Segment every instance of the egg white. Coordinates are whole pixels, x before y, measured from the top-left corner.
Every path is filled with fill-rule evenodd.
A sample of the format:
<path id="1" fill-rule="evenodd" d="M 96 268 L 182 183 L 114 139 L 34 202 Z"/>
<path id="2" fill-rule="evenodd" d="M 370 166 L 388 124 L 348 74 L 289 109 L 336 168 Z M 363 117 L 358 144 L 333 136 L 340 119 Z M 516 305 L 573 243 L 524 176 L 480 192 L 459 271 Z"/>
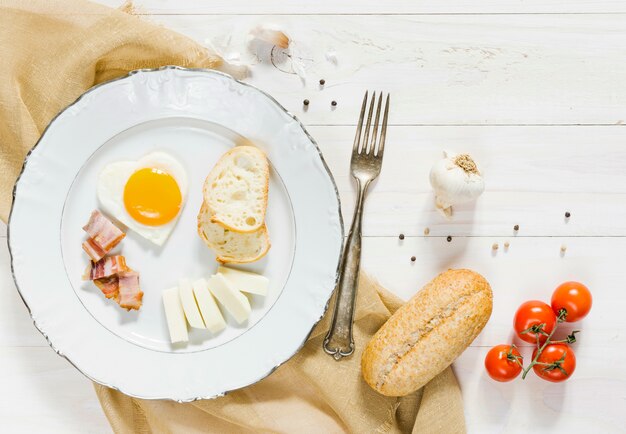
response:
<path id="1" fill-rule="evenodd" d="M 135 161 L 121 161 L 107 164 L 100 173 L 97 184 L 97 196 L 103 211 L 123 224 L 129 229 L 146 239 L 159 246 L 163 245 L 173 230 L 181 214 L 187 197 L 188 181 L 186 172 L 181 163 L 165 152 L 152 152 Z M 124 189 L 129 178 L 133 173 L 142 168 L 153 168 L 161 170 L 171 175 L 177 183 L 182 197 L 181 209 L 176 217 L 167 223 L 159 226 L 149 226 L 138 222 L 131 217 L 124 206 Z"/>

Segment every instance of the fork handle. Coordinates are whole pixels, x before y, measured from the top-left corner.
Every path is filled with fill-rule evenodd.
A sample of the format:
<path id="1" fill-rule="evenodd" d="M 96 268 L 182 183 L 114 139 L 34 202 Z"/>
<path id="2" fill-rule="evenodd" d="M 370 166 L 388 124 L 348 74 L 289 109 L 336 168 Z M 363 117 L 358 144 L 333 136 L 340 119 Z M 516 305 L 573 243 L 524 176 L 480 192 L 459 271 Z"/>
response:
<path id="1" fill-rule="evenodd" d="M 360 267 L 362 228 L 362 219 L 364 199 L 370 181 L 366 181 L 363 186 L 357 178 L 357 200 L 352 224 L 348 236 L 341 264 L 339 281 L 336 290 L 336 297 L 332 323 L 323 343 L 324 351 L 331 355 L 337 360 L 352 354 L 354 350 L 354 344 L 352 330 Z"/>

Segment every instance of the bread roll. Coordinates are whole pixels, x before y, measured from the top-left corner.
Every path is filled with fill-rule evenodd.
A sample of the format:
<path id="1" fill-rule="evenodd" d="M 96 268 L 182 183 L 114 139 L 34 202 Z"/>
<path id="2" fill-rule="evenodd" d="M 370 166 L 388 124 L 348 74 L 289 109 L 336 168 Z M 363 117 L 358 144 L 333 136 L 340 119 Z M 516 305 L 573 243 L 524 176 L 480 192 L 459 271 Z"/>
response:
<path id="1" fill-rule="evenodd" d="M 420 388 L 450 365 L 471 343 L 481 331 L 487 322 L 492 312 L 492 292 L 489 284 L 482 276 L 470 270 L 461 269 L 446 271 L 435 278 L 390 317 L 369 342 L 362 355 L 362 371 L 365 381 L 374 389 L 385 396 L 404 396 Z"/>

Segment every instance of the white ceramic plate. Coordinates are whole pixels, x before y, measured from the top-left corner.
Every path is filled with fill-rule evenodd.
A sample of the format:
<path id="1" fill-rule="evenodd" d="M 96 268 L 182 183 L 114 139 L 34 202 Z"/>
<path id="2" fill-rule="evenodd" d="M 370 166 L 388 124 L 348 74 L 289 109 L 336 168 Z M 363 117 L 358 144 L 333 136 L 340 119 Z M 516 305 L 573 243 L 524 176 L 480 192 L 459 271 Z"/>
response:
<path id="1" fill-rule="evenodd" d="M 126 77 L 92 88 L 54 119 L 28 157 L 14 191 L 14 202 L 9 224 L 9 244 L 15 281 L 38 329 L 45 335 L 53 349 L 91 379 L 135 397 L 184 401 L 215 397 L 261 380 L 297 352 L 324 311 L 336 281 L 343 236 L 339 199 L 333 179 L 315 143 L 299 122 L 266 93 L 214 71 L 167 67 L 156 70 L 135 71 Z M 201 190 L 204 179 L 219 157 L 232 146 L 252 142 L 266 152 L 271 163 L 270 194 L 266 220 L 272 243 L 271 251 L 260 261 L 242 268 L 262 273 L 271 280 L 268 297 L 252 297 L 252 317 L 241 327 L 228 317 L 228 328 L 214 337 L 207 331 L 191 329 L 189 344 L 171 346 L 161 300 L 161 291 L 177 284 L 179 278 L 207 277 L 216 270 L 215 256 L 196 235 L 196 216 L 202 200 Z M 144 303 L 139 312 L 127 312 L 105 298 L 92 283 L 80 280 L 89 259 L 80 247 L 85 235 L 82 229 L 92 210 L 97 208 L 96 183 L 99 171 L 109 162 L 137 159 L 154 150 L 166 151 L 184 164 L 189 180 L 189 193 L 179 221 L 165 246 L 157 248 L 130 231 L 117 249 L 125 255 L 130 266 L 140 272 Z"/>

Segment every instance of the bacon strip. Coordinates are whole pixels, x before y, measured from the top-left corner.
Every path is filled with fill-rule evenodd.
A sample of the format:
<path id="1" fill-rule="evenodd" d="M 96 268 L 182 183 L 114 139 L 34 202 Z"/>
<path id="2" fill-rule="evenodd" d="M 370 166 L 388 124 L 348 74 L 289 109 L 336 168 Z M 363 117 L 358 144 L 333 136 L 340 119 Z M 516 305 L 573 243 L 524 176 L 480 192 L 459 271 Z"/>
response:
<path id="1" fill-rule="evenodd" d="M 118 275 L 111 275 L 113 276 L 106 277 L 99 279 L 93 281 L 96 286 L 102 291 L 106 298 L 110 299 L 112 298 L 117 300 L 119 292 L 119 280 Z"/>
<path id="2" fill-rule="evenodd" d="M 132 271 L 119 274 L 119 297 L 118 302 L 121 307 L 129 310 L 134 309 L 139 309 L 142 304 L 143 293 L 140 289 L 139 284 L 139 273 Z"/>
<path id="3" fill-rule="evenodd" d="M 83 280 L 93 280 L 100 279 L 131 270 L 126 265 L 125 257 L 121 255 L 115 255 L 102 258 L 102 259 L 96 262 L 91 262 L 87 268 L 83 276 Z"/>
<path id="4" fill-rule="evenodd" d="M 83 248 L 94 261 L 99 261 L 103 256 L 120 242 L 126 235 L 99 211 L 95 209 L 91 214 L 90 219 L 83 229 L 89 235 L 90 239 L 83 243 Z"/>
<path id="5" fill-rule="evenodd" d="M 88 254 L 93 261 L 98 261 L 108 253 L 102 249 L 98 244 L 96 244 L 92 238 L 88 238 L 82 245 L 83 250 Z"/>

